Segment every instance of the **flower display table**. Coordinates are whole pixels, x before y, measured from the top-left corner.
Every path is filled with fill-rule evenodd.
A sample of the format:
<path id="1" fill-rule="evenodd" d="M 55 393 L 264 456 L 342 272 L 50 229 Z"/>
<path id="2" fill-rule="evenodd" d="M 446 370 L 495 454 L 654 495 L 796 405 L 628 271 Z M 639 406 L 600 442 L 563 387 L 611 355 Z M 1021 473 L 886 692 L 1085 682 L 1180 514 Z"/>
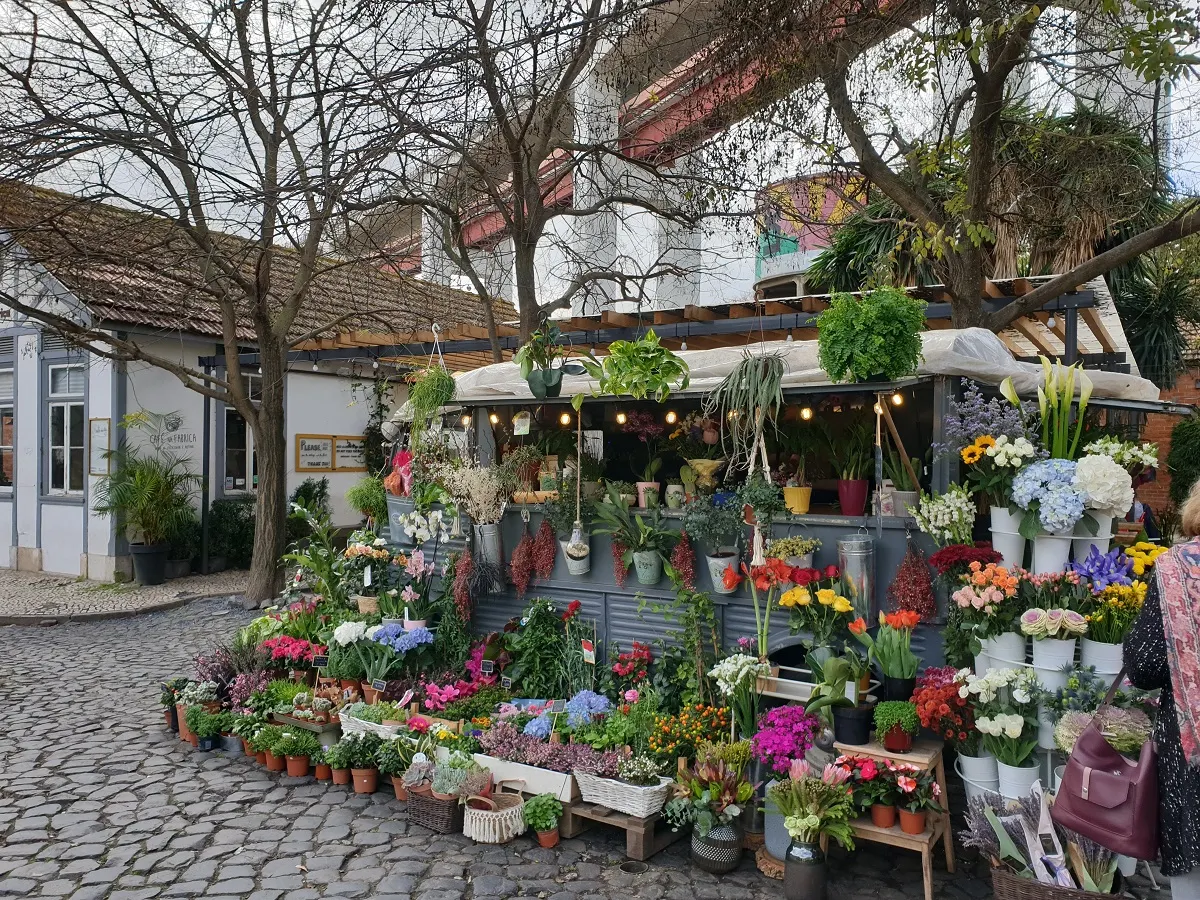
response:
<path id="1" fill-rule="evenodd" d="M 851 823 L 856 840 L 879 843 L 906 849 L 916 850 L 921 853 L 925 900 L 933 900 L 932 865 L 932 854 L 939 840 L 943 843 L 947 870 L 952 874 L 955 870 L 953 838 L 951 830 L 942 741 L 928 739 L 916 740 L 911 750 L 904 753 L 895 753 L 887 750 L 877 741 L 864 745 L 834 744 L 836 751 L 842 754 L 913 765 L 924 771 L 932 771 L 941 790 L 941 802 L 945 809 L 942 813 L 929 813 L 925 833 L 918 835 L 905 834 L 898 825 L 888 828 L 876 827 L 867 816 Z"/>

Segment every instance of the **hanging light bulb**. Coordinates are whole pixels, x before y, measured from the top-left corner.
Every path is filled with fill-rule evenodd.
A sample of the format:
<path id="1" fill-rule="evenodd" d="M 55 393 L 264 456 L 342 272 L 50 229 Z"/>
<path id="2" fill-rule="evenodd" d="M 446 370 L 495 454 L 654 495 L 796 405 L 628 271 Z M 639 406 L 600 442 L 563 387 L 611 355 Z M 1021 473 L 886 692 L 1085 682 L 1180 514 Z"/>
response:
<path id="1" fill-rule="evenodd" d="M 681 348 L 680 346 L 681 351 L 686 351 L 688 348 L 686 339 L 683 339 L 681 343 Z"/>
<path id="2" fill-rule="evenodd" d="M 794 341 L 793 333 L 792 329 L 789 329 L 786 338 L 786 343 L 793 343 Z"/>
<path id="3" fill-rule="evenodd" d="M 904 401 L 904 398 L 902 394 L 898 392 L 896 392 L 891 395 L 891 402 L 893 405 L 898 407 L 903 405 Z"/>
<path id="4" fill-rule="evenodd" d="M 498 425 L 500 420 L 498 414 L 492 412 L 489 416 L 489 420 L 492 425 Z"/>
<path id="5" fill-rule="evenodd" d="M 1055 328 L 1057 323 L 1056 318 L 1052 313 L 1048 318 L 1047 322 L 1047 326 L 1051 329 Z"/>
<path id="6" fill-rule="evenodd" d="M 873 410 L 876 415 L 882 415 L 883 409 L 881 405 L 877 401 L 873 406 Z"/>
<path id="7" fill-rule="evenodd" d="M 561 425 L 566 426 L 571 425 L 571 416 L 569 412 L 563 412 L 559 417 L 559 421 Z"/>
<path id="8" fill-rule="evenodd" d="M 812 419 L 814 414 L 812 408 L 805 406 L 800 411 L 801 420 L 808 421 Z"/>
<path id="9" fill-rule="evenodd" d="M 617 424 L 622 425 L 626 424 L 627 420 L 627 414 L 624 412 L 618 412 L 615 417 Z"/>
<path id="10" fill-rule="evenodd" d="M 471 422 L 471 417 L 468 413 L 461 416 L 461 423 L 464 428 L 469 426 Z"/>
<path id="11" fill-rule="evenodd" d="M 375 371 L 379 369 L 379 362 L 376 358 L 372 363 L 372 367 Z"/>
<path id="12" fill-rule="evenodd" d="M 319 372 L 319 367 L 315 360 L 312 366 L 312 371 L 315 372 Z"/>
<path id="13" fill-rule="evenodd" d="M 666 413 L 665 420 L 667 424 L 675 424 L 678 419 L 677 413 L 673 410 Z"/>

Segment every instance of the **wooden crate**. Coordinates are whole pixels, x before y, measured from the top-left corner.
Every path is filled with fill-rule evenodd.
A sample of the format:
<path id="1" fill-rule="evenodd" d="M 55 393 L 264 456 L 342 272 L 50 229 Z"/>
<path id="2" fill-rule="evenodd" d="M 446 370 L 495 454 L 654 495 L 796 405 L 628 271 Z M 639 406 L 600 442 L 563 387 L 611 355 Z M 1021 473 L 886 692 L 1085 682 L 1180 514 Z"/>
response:
<path id="1" fill-rule="evenodd" d="M 600 805 L 578 801 L 564 806 L 563 815 L 559 825 L 562 838 L 573 838 L 595 823 L 611 826 L 626 831 L 626 855 L 632 859 L 644 861 L 691 832 L 685 828 L 675 831 L 657 814 L 643 819 L 616 812 Z"/>

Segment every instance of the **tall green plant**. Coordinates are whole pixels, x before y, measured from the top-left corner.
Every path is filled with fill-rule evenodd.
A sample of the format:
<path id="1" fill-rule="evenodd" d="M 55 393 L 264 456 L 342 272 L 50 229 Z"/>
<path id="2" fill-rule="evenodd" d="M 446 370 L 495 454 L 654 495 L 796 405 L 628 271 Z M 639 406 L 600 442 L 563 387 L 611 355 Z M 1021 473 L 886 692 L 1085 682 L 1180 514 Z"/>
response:
<path id="1" fill-rule="evenodd" d="M 874 439 L 869 422 L 859 420 L 848 425 L 841 434 L 829 436 L 829 452 L 839 478 L 846 480 L 854 480 L 868 477 L 874 443 Z"/>
<path id="2" fill-rule="evenodd" d="M 753 354 L 748 352 L 704 400 L 705 415 L 727 425 L 722 432 L 722 448 L 728 446 L 731 468 L 748 465 L 763 439 L 765 424 L 774 419 L 783 402 L 781 383 L 785 368 L 782 353 Z"/>
<path id="3" fill-rule="evenodd" d="M 290 514 L 304 523 L 308 537 L 303 547 L 296 545 L 281 558 L 284 563 L 299 566 L 307 575 L 306 579 L 313 590 L 333 605 L 344 604 L 347 599 L 343 583 L 341 564 L 342 557 L 334 543 L 334 530 L 328 510 L 318 507 L 309 507 L 301 503 L 294 503 Z"/>
<path id="4" fill-rule="evenodd" d="M 1167 459 L 1167 468 L 1171 478 L 1169 491 L 1172 502 L 1178 507 L 1182 507 L 1186 500 L 1192 487 L 1200 476 L 1200 416 L 1194 415 L 1180 421 L 1172 431 L 1170 448 Z"/>
<path id="5" fill-rule="evenodd" d="M 102 478 L 97 485 L 93 507 L 98 514 L 114 516 L 131 541 L 154 545 L 168 542 L 186 529 L 195 516 L 191 500 L 199 486 L 199 478 L 188 470 L 188 460 L 160 451 L 143 452 L 125 443 L 107 454 L 115 469 L 111 475 Z"/>
<path id="6" fill-rule="evenodd" d="M 429 419 L 443 406 L 453 400 L 456 389 L 456 382 L 441 364 L 432 364 L 423 371 L 415 376 L 409 391 L 408 401 L 413 414 L 410 443 L 413 447 L 417 445 Z"/>
<path id="7" fill-rule="evenodd" d="M 1152 257 L 1147 259 L 1140 273 L 1122 280 L 1119 288 L 1114 294 L 1114 301 L 1135 358 L 1142 374 L 1161 388 L 1171 389 L 1186 366 L 1185 358 L 1189 343 L 1188 333 L 1200 322 L 1200 278 L 1178 268 L 1173 268 Z"/>
<path id="8" fill-rule="evenodd" d="M 368 475 L 361 479 L 346 492 L 345 499 L 350 506 L 364 515 L 369 517 L 376 523 L 386 523 L 388 519 L 386 493 L 381 479 L 374 475 Z"/>

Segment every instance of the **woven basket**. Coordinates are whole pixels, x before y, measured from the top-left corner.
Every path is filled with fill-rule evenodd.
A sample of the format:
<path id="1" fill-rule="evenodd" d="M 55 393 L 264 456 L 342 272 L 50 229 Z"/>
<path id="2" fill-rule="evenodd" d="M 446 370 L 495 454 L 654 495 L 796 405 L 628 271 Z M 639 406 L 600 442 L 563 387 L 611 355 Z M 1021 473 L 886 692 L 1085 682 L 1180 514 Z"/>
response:
<path id="1" fill-rule="evenodd" d="M 379 612 L 379 607 L 378 598 L 374 596 L 360 595 L 355 595 L 354 599 L 357 601 L 358 610 L 360 614 L 373 614 Z"/>
<path id="2" fill-rule="evenodd" d="M 343 735 L 372 733 L 386 740 L 391 740 L 406 730 L 403 725 L 383 725 L 363 720 L 343 713 L 340 717 L 340 722 Z"/>
<path id="3" fill-rule="evenodd" d="M 575 770 L 573 774 L 580 789 L 582 800 L 638 818 L 647 818 L 660 812 L 669 796 L 672 779 L 660 777 L 658 786 L 639 786 Z"/>
<path id="4" fill-rule="evenodd" d="M 464 817 L 463 808 L 456 797 L 450 800 L 441 800 L 429 795 L 410 792 L 408 800 L 408 815 L 411 822 L 425 827 L 436 833 L 445 834 L 462 832 Z"/>
<path id="5" fill-rule="evenodd" d="M 1120 894 L 1106 894 L 1044 883 L 1032 878 L 1019 877 L 1000 867 L 993 867 L 992 872 L 993 890 L 996 900 L 1111 900 Z"/>
<path id="6" fill-rule="evenodd" d="M 507 843 L 524 832 L 526 828 L 523 811 L 524 801 L 520 793 L 502 793 L 499 784 L 490 798 L 473 795 L 467 801 L 479 801 L 489 805 L 488 809 L 477 809 L 467 805 L 464 812 L 463 833 L 477 843 L 496 844 Z"/>

